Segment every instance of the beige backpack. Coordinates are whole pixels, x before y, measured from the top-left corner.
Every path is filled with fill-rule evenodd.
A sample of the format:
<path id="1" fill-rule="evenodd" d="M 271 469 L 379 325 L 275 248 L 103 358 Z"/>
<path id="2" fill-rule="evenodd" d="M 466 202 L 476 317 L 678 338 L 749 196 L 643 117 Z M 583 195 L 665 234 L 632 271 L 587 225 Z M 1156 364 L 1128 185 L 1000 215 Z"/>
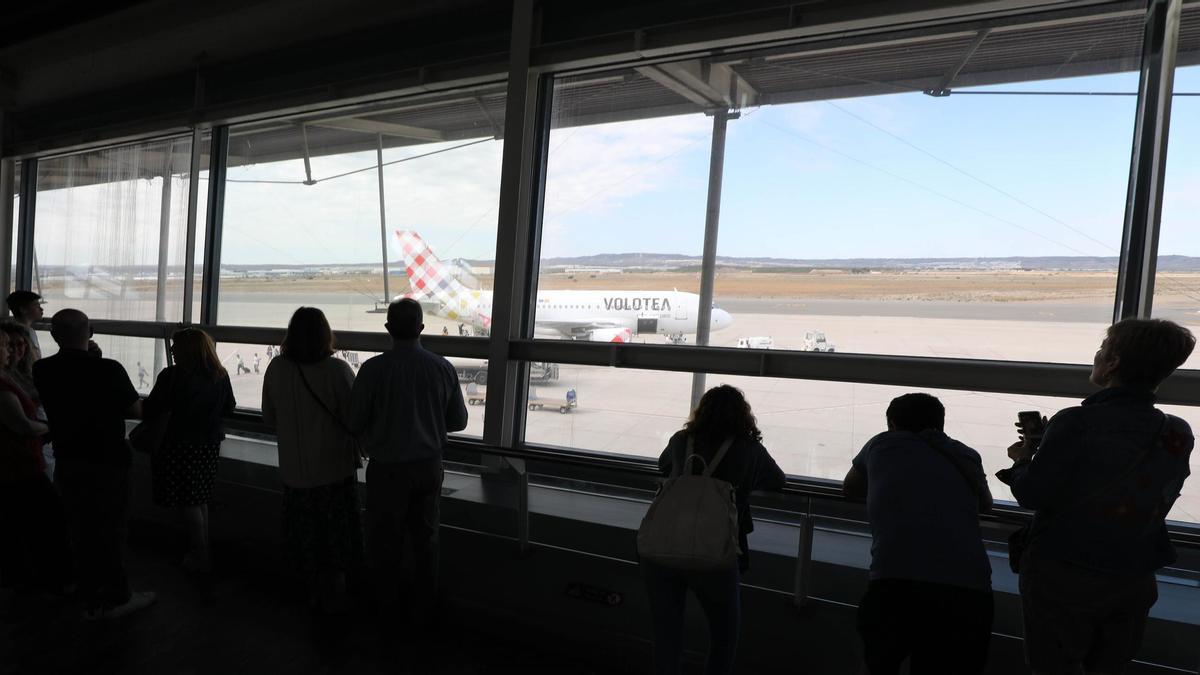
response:
<path id="1" fill-rule="evenodd" d="M 672 475 L 660 488 L 638 530 L 637 547 L 640 558 L 669 568 L 700 571 L 729 569 L 736 565 L 740 551 L 737 507 L 734 488 L 730 483 L 712 477 L 712 473 L 721 462 L 732 443 L 732 438 L 725 440 L 711 462 L 697 476 L 691 473 L 692 462 L 696 460 L 705 465 L 704 458 L 695 454 L 693 438 L 688 436 L 686 458 L 682 465 L 676 462 Z"/>

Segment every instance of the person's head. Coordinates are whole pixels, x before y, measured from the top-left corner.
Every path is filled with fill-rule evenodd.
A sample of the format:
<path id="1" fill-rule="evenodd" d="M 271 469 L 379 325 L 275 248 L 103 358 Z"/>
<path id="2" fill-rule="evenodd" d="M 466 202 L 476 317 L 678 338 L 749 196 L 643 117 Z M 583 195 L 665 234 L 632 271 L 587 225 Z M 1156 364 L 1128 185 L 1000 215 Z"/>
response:
<path id="1" fill-rule="evenodd" d="M 740 390 L 730 385 L 720 385 L 709 390 L 703 395 L 684 428 L 689 433 L 701 438 L 720 439 L 731 437 L 747 437 L 759 441 L 763 438 L 749 404 Z"/>
<path id="2" fill-rule="evenodd" d="M 280 349 L 280 355 L 298 363 L 315 363 L 332 355 L 336 350 L 333 333 L 325 316 L 321 310 L 311 307 L 300 307 L 294 313 L 289 322 L 286 334 Z"/>
<path id="3" fill-rule="evenodd" d="M 394 340 L 411 340 L 419 337 L 424 327 L 423 320 L 423 311 L 418 301 L 410 298 L 405 298 L 389 304 L 385 328 Z"/>
<path id="4" fill-rule="evenodd" d="M 175 332 L 172 336 L 171 353 L 175 364 L 182 368 L 206 373 L 214 379 L 219 379 L 227 376 L 227 372 L 221 363 L 217 355 L 214 342 L 208 334 L 202 330 L 194 328 L 185 328 Z"/>
<path id="5" fill-rule="evenodd" d="M 891 401 L 886 411 L 887 424 L 890 431 L 907 431 L 918 433 L 930 429 L 940 431 L 944 430 L 945 410 L 943 404 L 934 396 L 924 393 L 909 393 L 897 397 Z"/>
<path id="6" fill-rule="evenodd" d="M 89 317 L 81 311 L 69 308 L 58 311 L 54 314 L 51 321 L 51 335 L 60 348 L 86 350 L 92 334 Z"/>
<path id="7" fill-rule="evenodd" d="M 1188 329 L 1170 321 L 1159 319 L 1126 319 L 1112 325 L 1107 329 L 1106 336 L 1095 356 L 1090 381 L 1100 387 L 1126 386 L 1153 392 L 1172 372 L 1186 361 L 1195 347 L 1196 338 Z"/>
<path id="8" fill-rule="evenodd" d="M 7 296 L 7 303 L 9 310 L 17 321 L 27 324 L 39 320 L 43 317 L 42 299 L 40 295 L 27 290 L 17 290 Z"/>
<path id="9" fill-rule="evenodd" d="M 29 349 L 28 339 L 24 328 L 17 324 L 5 323 L 0 325 L 0 331 L 7 337 L 8 368 L 14 368 L 26 362 L 32 363 L 32 354 Z"/>

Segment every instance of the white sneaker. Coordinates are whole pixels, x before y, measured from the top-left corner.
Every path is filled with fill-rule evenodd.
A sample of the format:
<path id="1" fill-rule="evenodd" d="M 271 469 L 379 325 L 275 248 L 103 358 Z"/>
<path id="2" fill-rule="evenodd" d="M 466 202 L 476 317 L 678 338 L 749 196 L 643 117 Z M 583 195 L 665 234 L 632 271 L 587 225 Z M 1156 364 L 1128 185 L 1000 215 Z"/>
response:
<path id="1" fill-rule="evenodd" d="M 133 592 L 127 602 L 114 607 L 99 609 L 85 610 L 84 615 L 85 620 L 107 620 L 118 619 L 148 607 L 156 601 L 156 593 L 151 591 Z"/>

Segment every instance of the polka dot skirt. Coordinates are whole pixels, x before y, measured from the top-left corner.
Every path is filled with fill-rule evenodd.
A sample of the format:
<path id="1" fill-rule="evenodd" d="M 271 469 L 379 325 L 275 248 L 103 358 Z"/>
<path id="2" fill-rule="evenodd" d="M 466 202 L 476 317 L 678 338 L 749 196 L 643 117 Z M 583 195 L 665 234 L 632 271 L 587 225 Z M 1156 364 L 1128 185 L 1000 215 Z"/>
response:
<path id="1" fill-rule="evenodd" d="M 166 445 L 151 455 L 151 464 L 153 480 L 153 499 L 156 505 L 168 508 L 203 505 L 210 501 L 218 463 L 220 444 L 207 445 Z"/>

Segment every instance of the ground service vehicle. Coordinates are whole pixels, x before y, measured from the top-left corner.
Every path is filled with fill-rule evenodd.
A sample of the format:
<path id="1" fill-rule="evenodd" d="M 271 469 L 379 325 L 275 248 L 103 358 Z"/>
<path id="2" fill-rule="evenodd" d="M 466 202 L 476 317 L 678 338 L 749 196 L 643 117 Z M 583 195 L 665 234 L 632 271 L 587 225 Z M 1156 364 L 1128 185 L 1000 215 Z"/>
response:
<path id="1" fill-rule="evenodd" d="M 827 341 L 823 332 L 819 331 L 810 331 L 805 334 L 804 344 L 802 348 L 803 351 L 824 352 L 829 352 L 831 353 L 835 351 L 835 346 Z"/>
<path id="2" fill-rule="evenodd" d="M 740 337 L 737 342 L 737 348 L 756 349 L 773 349 L 773 339 L 768 336 L 754 336 L 752 337 Z"/>

